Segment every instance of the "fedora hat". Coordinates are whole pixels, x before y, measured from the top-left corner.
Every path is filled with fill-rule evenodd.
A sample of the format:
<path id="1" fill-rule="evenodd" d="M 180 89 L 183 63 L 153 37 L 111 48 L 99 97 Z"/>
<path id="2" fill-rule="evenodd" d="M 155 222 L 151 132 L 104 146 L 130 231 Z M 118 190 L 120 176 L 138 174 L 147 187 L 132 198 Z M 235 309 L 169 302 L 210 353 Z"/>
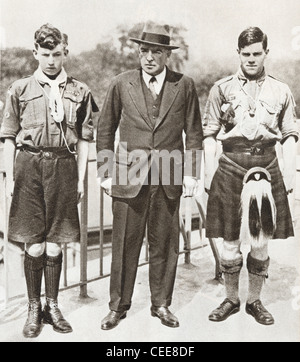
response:
<path id="1" fill-rule="evenodd" d="M 178 49 L 179 47 L 174 45 L 170 45 L 170 39 L 169 26 L 167 25 L 160 25 L 153 22 L 147 22 L 144 27 L 141 37 L 142 38 L 130 38 L 130 40 L 136 43 L 141 44 L 145 44 L 161 46 L 171 50 L 172 49 Z"/>

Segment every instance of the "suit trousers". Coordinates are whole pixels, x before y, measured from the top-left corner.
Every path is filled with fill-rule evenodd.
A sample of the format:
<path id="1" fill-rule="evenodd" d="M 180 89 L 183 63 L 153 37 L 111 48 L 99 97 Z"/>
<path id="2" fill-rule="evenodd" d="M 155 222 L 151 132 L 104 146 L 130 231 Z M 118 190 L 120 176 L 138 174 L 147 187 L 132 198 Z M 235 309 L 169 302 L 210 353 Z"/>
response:
<path id="1" fill-rule="evenodd" d="M 113 223 L 112 246 L 112 258 L 110 288 L 110 310 L 122 312 L 130 309 L 141 249 L 143 242 L 147 225 L 149 248 L 149 280 L 152 306 L 170 306 L 174 287 L 179 251 L 179 213 L 180 197 L 171 200 L 167 197 L 161 185 L 143 185 L 138 195 L 134 198 L 113 198 Z"/>

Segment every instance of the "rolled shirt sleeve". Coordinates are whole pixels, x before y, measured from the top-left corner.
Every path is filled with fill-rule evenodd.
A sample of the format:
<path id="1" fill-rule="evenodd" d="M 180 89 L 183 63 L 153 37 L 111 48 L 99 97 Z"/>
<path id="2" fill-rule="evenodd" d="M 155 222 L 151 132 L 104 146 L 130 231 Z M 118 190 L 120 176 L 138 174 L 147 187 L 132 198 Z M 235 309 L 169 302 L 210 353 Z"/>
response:
<path id="1" fill-rule="evenodd" d="M 4 116 L 0 131 L 0 139 L 10 138 L 15 139 L 21 128 L 20 123 L 20 119 L 19 100 L 14 86 L 12 85 L 7 92 L 6 101 L 4 112 Z"/>
<path id="2" fill-rule="evenodd" d="M 297 123 L 297 119 L 295 109 L 296 106 L 294 98 L 289 88 L 287 86 L 286 99 L 284 104 L 279 117 L 279 128 L 281 132 L 282 136 L 281 143 L 285 143 L 283 142 L 290 136 L 294 136 L 297 142 L 299 137 Z"/>
<path id="3" fill-rule="evenodd" d="M 93 117 L 93 113 L 99 111 L 99 110 L 91 93 L 89 89 L 86 95 L 85 96 L 82 104 L 77 113 L 77 127 L 78 135 L 79 139 L 85 140 L 91 142 L 89 141 L 93 141 L 94 137 Z"/>

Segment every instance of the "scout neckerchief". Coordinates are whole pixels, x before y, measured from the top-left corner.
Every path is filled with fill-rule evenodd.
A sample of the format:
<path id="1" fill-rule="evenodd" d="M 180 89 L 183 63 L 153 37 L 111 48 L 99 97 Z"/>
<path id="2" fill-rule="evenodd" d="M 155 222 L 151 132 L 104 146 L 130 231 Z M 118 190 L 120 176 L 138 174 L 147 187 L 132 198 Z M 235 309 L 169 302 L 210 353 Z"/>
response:
<path id="1" fill-rule="evenodd" d="M 47 83 L 50 87 L 50 92 L 48 96 L 49 100 L 49 107 L 51 111 L 51 115 L 55 121 L 55 122 L 60 123 L 64 120 L 64 109 L 60 90 L 59 86 L 66 83 L 67 79 L 67 75 L 63 67 L 57 78 L 53 80 L 48 77 L 39 67 L 34 74 L 35 79 L 40 83 Z"/>
<path id="2" fill-rule="evenodd" d="M 244 92 L 248 99 L 248 104 L 249 108 L 248 110 L 250 117 L 254 117 L 256 112 L 256 103 L 260 92 L 259 91 L 261 86 L 265 79 L 266 75 L 264 68 L 262 72 L 258 77 L 258 78 L 251 80 L 246 77 L 243 72 L 241 68 L 240 68 L 238 72 L 238 78 L 241 89 Z"/>
<path id="3" fill-rule="evenodd" d="M 57 77 L 53 80 L 48 77 L 39 67 L 35 72 L 34 76 L 40 86 L 42 82 L 50 86 L 50 92 L 48 95 L 43 87 L 41 87 L 45 93 L 49 100 L 49 107 L 51 111 L 51 115 L 55 121 L 59 124 L 63 139 L 68 150 L 71 154 L 75 154 L 76 152 L 71 151 L 67 142 L 62 126 L 62 122 L 64 118 L 64 110 L 62 98 L 62 94 L 60 91 L 60 85 L 66 86 L 67 80 L 67 74 L 63 67 Z"/>

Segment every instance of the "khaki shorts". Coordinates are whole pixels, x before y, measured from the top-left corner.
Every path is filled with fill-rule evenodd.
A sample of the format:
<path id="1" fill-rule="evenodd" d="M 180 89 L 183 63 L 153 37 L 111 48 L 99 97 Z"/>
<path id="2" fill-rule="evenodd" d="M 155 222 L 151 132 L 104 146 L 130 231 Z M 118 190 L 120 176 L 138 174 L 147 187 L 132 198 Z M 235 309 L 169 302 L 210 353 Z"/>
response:
<path id="1" fill-rule="evenodd" d="M 30 243 L 37 243 L 48 242 L 52 243 L 78 242 L 80 238 L 79 219 L 77 205 L 77 164 L 74 155 L 70 154 L 66 154 L 62 156 L 55 156 L 55 154 L 43 152 L 36 154 L 25 151 L 20 151 L 17 156 L 15 168 L 15 185 L 10 212 L 8 234 L 8 239 L 15 242 Z"/>

